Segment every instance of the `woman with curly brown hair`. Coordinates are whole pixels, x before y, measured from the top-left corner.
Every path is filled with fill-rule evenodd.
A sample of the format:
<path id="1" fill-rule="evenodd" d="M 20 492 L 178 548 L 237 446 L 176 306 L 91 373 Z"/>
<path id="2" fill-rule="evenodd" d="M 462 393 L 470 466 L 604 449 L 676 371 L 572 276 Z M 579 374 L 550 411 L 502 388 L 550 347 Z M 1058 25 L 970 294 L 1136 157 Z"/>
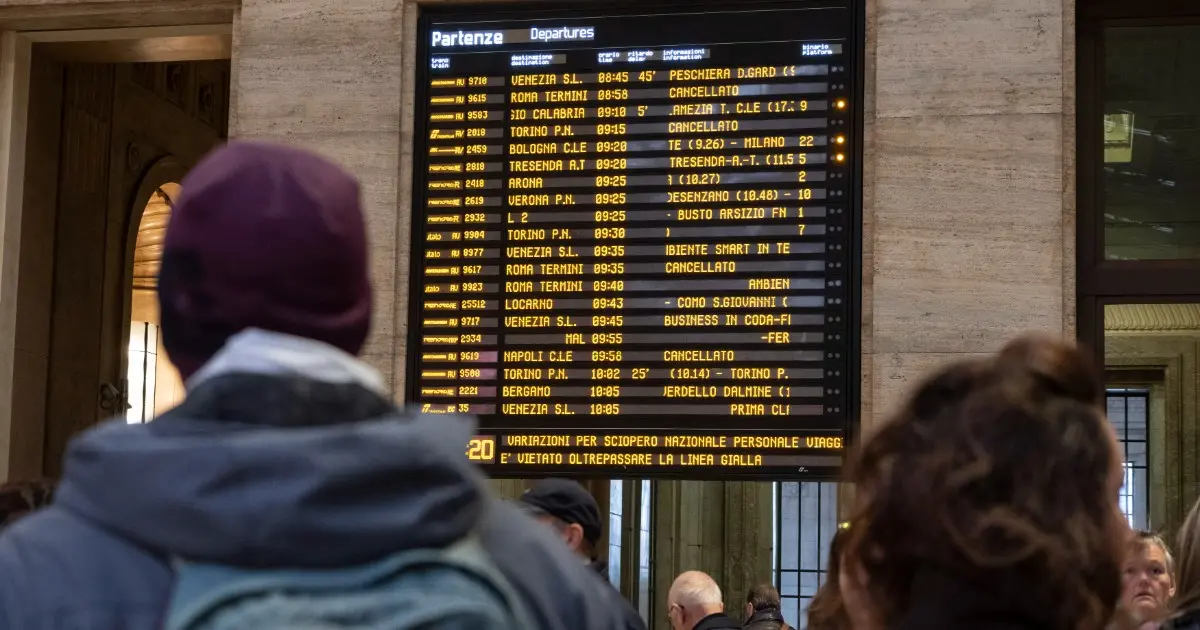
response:
<path id="1" fill-rule="evenodd" d="M 889 630 L 994 629 L 1101 630 L 1108 624 L 1121 593 L 1121 565 L 1129 529 L 1116 504 L 1123 475 L 1116 439 L 1102 412 L 1103 385 L 1087 359 L 1075 349 L 1055 341 L 1027 336 L 1012 343 L 992 358 L 950 365 L 923 383 L 896 415 L 865 443 L 848 469 L 848 480 L 857 485 L 857 503 L 847 536 L 842 578 L 843 596 L 872 619 L 870 625 Z"/>

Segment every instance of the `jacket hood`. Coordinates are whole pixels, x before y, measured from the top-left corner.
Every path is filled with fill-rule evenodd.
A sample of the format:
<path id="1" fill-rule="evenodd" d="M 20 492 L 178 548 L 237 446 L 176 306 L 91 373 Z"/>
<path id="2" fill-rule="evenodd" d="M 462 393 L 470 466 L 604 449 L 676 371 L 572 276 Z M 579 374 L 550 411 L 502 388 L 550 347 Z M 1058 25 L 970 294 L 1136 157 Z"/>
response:
<path id="1" fill-rule="evenodd" d="M 192 390 L 211 378 L 232 373 L 303 377 L 314 381 L 330 383 L 356 383 L 384 398 L 389 393 L 379 372 L 349 353 L 319 341 L 257 329 L 248 329 L 237 334 L 209 361 L 187 381 L 187 387 Z"/>
<path id="2" fill-rule="evenodd" d="M 128 425 L 116 420 L 82 435 L 71 444 L 56 504 L 152 551 L 196 561 L 253 566 L 326 566 L 364 562 L 401 549 L 445 545 L 472 530 L 486 507 L 484 477 L 465 459 L 464 448 L 474 429 L 472 420 L 455 416 L 424 417 L 400 412 L 376 390 L 364 363 L 349 369 L 342 352 L 320 343 L 308 347 L 273 338 L 289 351 L 272 353 L 254 339 L 272 338 L 257 333 L 233 340 L 211 363 L 224 366 L 197 374 L 185 403 L 148 425 Z M 239 353 L 260 358 L 244 364 L 228 358 Z"/>

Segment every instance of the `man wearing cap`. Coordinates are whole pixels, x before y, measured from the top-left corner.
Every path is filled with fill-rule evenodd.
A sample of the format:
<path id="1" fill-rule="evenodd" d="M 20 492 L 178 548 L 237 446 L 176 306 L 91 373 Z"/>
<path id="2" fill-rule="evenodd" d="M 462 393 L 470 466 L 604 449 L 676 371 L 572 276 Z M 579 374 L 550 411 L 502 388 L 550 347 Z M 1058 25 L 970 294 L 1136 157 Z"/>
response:
<path id="1" fill-rule="evenodd" d="M 600 511 L 594 497 L 579 483 L 566 479 L 545 479 L 536 483 L 520 496 L 520 505 L 536 520 L 551 526 L 573 552 L 585 559 L 596 572 L 604 575 L 607 567 L 596 558 L 596 547 L 602 534 Z"/>
<path id="2" fill-rule="evenodd" d="M 551 527 L 569 548 L 608 584 L 607 565 L 597 558 L 596 549 L 602 533 L 602 523 L 600 510 L 593 496 L 580 484 L 572 480 L 551 478 L 538 481 L 523 493 L 519 501 L 524 510 L 536 520 Z M 628 630 L 645 630 L 645 623 L 634 608 L 622 598 L 622 610 Z"/>
<path id="3" fill-rule="evenodd" d="M 383 376 L 358 358 L 367 337 L 372 307 L 367 238 L 357 181 L 338 166 L 307 152 L 264 144 L 232 143 L 207 157 L 186 177 L 166 234 L 159 289 L 163 343 L 188 388 L 185 402 L 148 425 L 128 425 L 119 419 L 81 434 L 71 442 L 53 505 L 16 522 L 0 535 L 0 628 L 15 630 L 159 630 L 174 583 L 173 560 L 250 569 L 314 570 L 364 566 L 407 550 L 444 548 L 472 536 L 507 580 L 538 629 L 615 630 L 623 626 L 615 594 L 525 515 L 488 493 L 486 480 L 463 456 L 474 422 L 462 417 L 425 417 L 395 408 Z"/>

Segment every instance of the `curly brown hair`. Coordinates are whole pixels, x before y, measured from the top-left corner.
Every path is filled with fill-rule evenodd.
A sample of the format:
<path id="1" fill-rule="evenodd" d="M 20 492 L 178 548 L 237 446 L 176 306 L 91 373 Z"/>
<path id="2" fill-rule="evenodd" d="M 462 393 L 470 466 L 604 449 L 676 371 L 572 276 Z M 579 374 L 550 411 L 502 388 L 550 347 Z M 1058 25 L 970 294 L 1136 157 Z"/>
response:
<path id="1" fill-rule="evenodd" d="M 865 443 L 847 467 L 848 480 L 857 485 L 856 504 L 846 543 L 847 567 L 857 567 L 869 606 L 885 626 L 902 616 L 916 600 L 911 592 L 918 570 L 940 570 L 979 586 L 1006 585 L 991 596 L 1003 597 L 1012 584 L 1020 584 L 1019 591 L 1006 594 L 1041 607 L 1051 627 L 1063 630 L 1100 630 L 1110 620 L 1121 592 L 1120 569 L 1128 530 L 1117 506 L 1118 463 L 1114 439 L 1103 414 L 1104 385 L 1089 360 L 1072 347 L 1045 337 L 1024 337 L 1009 344 L 995 357 L 949 365 L 923 383 L 893 418 Z"/>

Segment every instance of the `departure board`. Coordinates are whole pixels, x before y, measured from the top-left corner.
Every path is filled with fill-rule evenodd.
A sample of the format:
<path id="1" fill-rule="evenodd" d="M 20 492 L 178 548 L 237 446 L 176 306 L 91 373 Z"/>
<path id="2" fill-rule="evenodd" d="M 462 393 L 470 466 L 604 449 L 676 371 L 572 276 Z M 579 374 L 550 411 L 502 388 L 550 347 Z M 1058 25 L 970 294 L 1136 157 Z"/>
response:
<path id="1" fill-rule="evenodd" d="M 482 423 L 466 454 L 496 476 L 554 475 L 716 478 L 828 479 L 836 476 L 858 417 L 862 2 L 838 1 L 598 5 L 453 8 L 424 13 L 421 19 L 417 94 L 408 401 L 428 413 L 476 415 Z"/>

